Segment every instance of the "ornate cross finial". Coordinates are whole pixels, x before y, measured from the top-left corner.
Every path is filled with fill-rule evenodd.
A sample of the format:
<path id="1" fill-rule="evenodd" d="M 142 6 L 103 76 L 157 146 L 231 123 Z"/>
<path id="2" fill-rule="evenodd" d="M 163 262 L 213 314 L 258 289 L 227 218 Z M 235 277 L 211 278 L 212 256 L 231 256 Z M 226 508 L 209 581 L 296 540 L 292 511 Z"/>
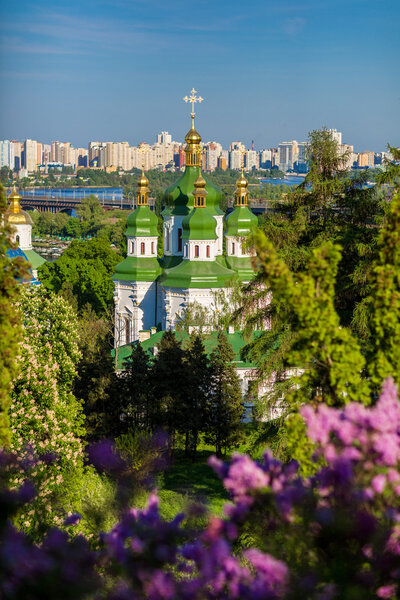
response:
<path id="1" fill-rule="evenodd" d="M 195 103 L 200 103 L 205 99 L 200 96 L 196 96 L 197 91 L 193 88 L 192 89 L 189 96 L 186 95 L 183 99 L 186 103 L 189 102 L 192 104 L 192 111 L 191 115 L 193 119 L 195 115 L 194 108 Z"/>

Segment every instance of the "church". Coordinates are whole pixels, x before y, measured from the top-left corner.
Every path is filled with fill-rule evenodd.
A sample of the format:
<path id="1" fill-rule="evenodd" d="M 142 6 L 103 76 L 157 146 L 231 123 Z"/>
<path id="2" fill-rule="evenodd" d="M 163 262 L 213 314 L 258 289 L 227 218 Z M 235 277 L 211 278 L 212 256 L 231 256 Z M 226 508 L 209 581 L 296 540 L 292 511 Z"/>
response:
<path id="1" fill-rule="evenodd" d="M 222 292 L 229 301 L 230 283 L 234 278 L 247 283 L 254 275 L 249 254 L 242 243 L 243 238 L 248 235 L 257 222 L 257 218 L 248 207 L 248 183 L 242 172 L 236 184 L 234 211 L 226 216 L 220 208 L 222 196 L 221 190 L 211 183 L 201 172 L 201 138 L 195 127 L 194 103 L 203 100 L 195 96 L 195 89 L 190 96 L 183 99 L 192 103 L 191 127 L 185 138 L 186 167 L 180 178 L 165 191 L 163 201 L 164 209 L 162 213 L 163 258 L 158 258 L 159 233 L 157 216 L 150 210 L 148 180 L 143 172 L 138 182 L 137 195 L 137 208 L 127 217 L 127 257 L 115 267 L 113 278 L 114 282 L 115 320 L 115 347 L 124 346 L 138 340 L 142 341 L 157 331 L 173 330 L 191 305 L 197 305 L 211 312 L 215 310 L 215 295 Z"/>
<path id="2" fill-rule="evenodd" d="M 7 254 L 12 258 L 20 257 L 30 264 L 30 271 L 31 279 L 26 283 L 35 284 L 39 284 L 37 277 L 37 268 L 47 261 L 42 257 L 33 249 L 32 242 L 32 229 L 33 223 L 29 214 L 21 208 L 20 202 L 21 198 L 14 185 L 13 190 L 8 198 L 9 202 L 9 206 L 4 217 L 5 223 L 12 227 L 12 234 L 11 239 L 17 245 L 17 249 L 8 250 Z"/>

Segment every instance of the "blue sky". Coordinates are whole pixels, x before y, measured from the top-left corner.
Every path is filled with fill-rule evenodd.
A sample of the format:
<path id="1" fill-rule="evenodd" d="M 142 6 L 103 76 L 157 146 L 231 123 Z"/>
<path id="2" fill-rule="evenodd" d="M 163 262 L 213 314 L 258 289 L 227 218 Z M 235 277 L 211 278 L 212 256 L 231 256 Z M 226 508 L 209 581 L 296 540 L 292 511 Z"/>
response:
<path id="1" fill-rule="evenodd" d="M 384 150 L 387 142 L 400 146 L 400 0 L 229 0 L 45 0 L 0 2 L 0 139 L 31 139 L 70 141 L 77 146 L 86 146 L 89 140 L 127 141 L 134 145 L 143 140 L 153 142 L 158 131 L 167 130 L 180 142 L 189 127 L 189 108 L 181 99 L 194 86 L 206 100 L 198 109 L 197 127 L 204 141 L 217 140 L 227 147 L 231 141 L 239 139 L 249 145 L 254 138 L 256 148 L 270 147 L 289 139 L 305 140 L 309 131 L 325 125 L 343 131 L 343 141 L 354 144 L 356 150 Z"/>

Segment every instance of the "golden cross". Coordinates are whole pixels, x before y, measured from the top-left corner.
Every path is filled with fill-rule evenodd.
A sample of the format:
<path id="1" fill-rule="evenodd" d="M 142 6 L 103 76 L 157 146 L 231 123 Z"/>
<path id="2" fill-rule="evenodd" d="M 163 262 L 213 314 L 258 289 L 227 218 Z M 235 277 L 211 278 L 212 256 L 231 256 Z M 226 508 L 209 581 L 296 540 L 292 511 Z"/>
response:
<path id="1" fill-rule="evenodd" d="M 194 106 L 196 102 L 200 103 L 205 99 L 200 96 L 196 96 L 197 91 L 193 88 L 192 89 L 189 96 L 186 95 L 183 99 L 186 103 L 189 102 L 192 104 L 192 116 L 193 118 L 195 114 L 194 111 Z"/>

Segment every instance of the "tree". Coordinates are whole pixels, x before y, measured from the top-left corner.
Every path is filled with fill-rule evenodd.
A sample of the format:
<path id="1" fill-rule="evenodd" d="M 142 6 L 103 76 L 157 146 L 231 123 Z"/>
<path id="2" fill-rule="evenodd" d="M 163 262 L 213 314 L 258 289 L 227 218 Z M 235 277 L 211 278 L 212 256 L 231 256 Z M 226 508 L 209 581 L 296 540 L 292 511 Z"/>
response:
<path id="1" fill-rule="evenodd" d="M 190 453 L 193 459 L 196 457 L 197 447 L 199 440 L 200 433 L 207 431 L 207 408 L 211 392 L 212 373 L 206 353 L 201 335 L 197 334 L 192 334 L 189 344 L 186 350 L 186 357 L 185 361 L 188 369 L 188 386 L 182 404 L 182 415 L 186 430 L 185 433 L 185 450 L 187 455 Z"/>
<path id="2" fill-rule="evenodd" d="M 232 364 L 234 353 L 225 333 L 219 330 L 217 338 L 217 346 L 210 355 L 210 366 L 212 373 L 212 384 L 211 393 L 209 397 L 207 415 L 207 426 L 205 436 L 205 440 L 215 446 L 217 456 L 221 456 L 230 448 L 239 444 L 242 438 L 241 422 L 244 410 L 239 379 Z"/>
<path id="3" fill-rule="evenodd" d="M 36 502 L 29 513 L 22 512 L 19 521 L 24 528 L 35 535 L 51 524 L 60 524 L 64 521 L 58 502 L 59 497 L 67 493 L 67 481 L 83 470 L 83 449 L 80 437 L 84 432 L 81 405 L 72 394 L 72 387 L 79 358 L 77 319 L 71 308 L 62 297 L 49 293 L 44 287 L 31 286 L 22 290 L 20 306 L 23 326 L 23 339 L 19 351 L 19 373 L 14 382 L 11 398 L 12 402 L 9 410 L 12 436 L 10 448 L 26 461 L 35 460 L 37 465 L 32 473 L 38 492 Z M 15 487 L 22 482 L 16 477 L 12 482 Z"/>
<path id="4" fill-rule="evenodd" d="M 83 402 L 83 411 L 86 417 L 85 426 L 87 439 L 92 440 L 118 435 L 121 425 L 119 408 L 121 395 L 121 383 L 115 372 L 111 351 L 111 344 L 109 326 L 107 318 L 99 317 L 90 306 L 86 305 L 82 310 L 79 319 L 79 347 L 81 355 L 76 369 L 77 373 L 73 387 L 73 392 L 76 397 Z"/>
<path id="5" fill-rule="evenodd" d="M 104 216 L 104 210 L 96 196 L 91 195 L 84 198 L 84 199 L 77 209 L 77 213 L 81 221 L 82 229 L 85 235 L 94 234 L 100 229 Z"/>
<path id="6" fill-rule="evenodd" d="M 187 428 L 184 409 L 186 402 L 186 397 L 188 386 L 188 369 L 185 360 L 185 353 L 175 335 L 172 331 L 166 331 L 163 335 L 152 367 L 152 384 L 153 404 L 152 429 L 166 428 L 170 434 L 173 446 L 176 432 L 186 432 Z"/>
<path id="7" fill-rule="evenodd" d="M 58 260 L 52 263 L 46 263 L 39 268 L 39 277 L 44 286 L 48 289 L 58 293 L 71 283 L 73 293 L 77 298 L 79 311 L 87 304 L 90 304 L 95 312 L 99 315 L 103 314 L 112 305 L 113 291 L 114 287 L 111 278 L 115 266 L 120 259 L 117 253 L 111 248 L 108 239 L 95 239 L 84 241 L 73 241 Z"/>
<path id="8" fill-rule="evenodd" d="M 8 206 L 1 186 L 0 185 L 0 446 L 7 446 L 10 440 L 8 409 L 10 402 L 10 395 L 11 385 L 17 374 L 18 366 L 17 360 L 21 335 L 20 314 L 16 306 L 19 298 L 20 285 L 17 279 L 26 276 L 26 262 L 21 259 L 11 260 L 6 251 L 16 248 L 11 241 L 11 228 L 5 225 L 3 219 Z"/>
<path id="9" fill-rule="evenodd" d="M 122 378 L 122 400 L 120 410 L 120 429 L 121 433 L 127 433 L 131 430 L 148 432 L 153 428 L 153 424 L 157 419 L 153 409 L 152 386 L 152 377 L 150 361 L 148 355 L 143 349 L 140 343 L 133 343 L 131 347 L 131 354 L 124 362 Z"/>

